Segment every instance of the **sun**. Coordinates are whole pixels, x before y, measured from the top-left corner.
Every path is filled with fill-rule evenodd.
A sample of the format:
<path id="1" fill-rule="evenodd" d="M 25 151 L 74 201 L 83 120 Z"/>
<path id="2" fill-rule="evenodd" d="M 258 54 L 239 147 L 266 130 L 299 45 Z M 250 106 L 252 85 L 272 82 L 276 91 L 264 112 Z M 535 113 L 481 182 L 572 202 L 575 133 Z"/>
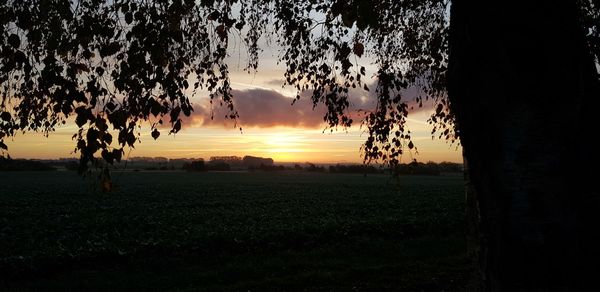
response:
<path id="1" fill-rule="evenodd" d="M 297 158 L 298 154 L 301 153 L 306 152 L 309 145 L 305 142 L 306 138 L 302 135 L 298 134 L 284 133 L 273 133 L 268 135 L 263 143 L 266 151 L 270 156 L 277 160 L 282 161 L 291 161 Z"/>
<path id="2" fill-rule="evenodd" d="M 273 152 L 281 151 L 292 152 L 301 152 L 302 146 L 305 146 L 305 143 L 302 142 L 303 136 L 294 134 L 280 133 L 274 133 L 269 135 L 265 142 L 265 145 L 272 149 Z"/>

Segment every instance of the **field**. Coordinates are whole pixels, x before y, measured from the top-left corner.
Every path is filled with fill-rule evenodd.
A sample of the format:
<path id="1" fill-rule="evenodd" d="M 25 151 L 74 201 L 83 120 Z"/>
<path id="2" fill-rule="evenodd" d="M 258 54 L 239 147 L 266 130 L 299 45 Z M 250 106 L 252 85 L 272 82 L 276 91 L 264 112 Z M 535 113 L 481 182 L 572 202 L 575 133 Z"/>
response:
<path id="1" fill-rule="evenodd" d="M 0 172 L 0 290 L 130 290 L 213 291 L 333 291 L 382 291 L 463 291 L 473 271 L 463 235 L 464 217 L 463 183 L 460 176 L 402 177 L 396 180 L 384 175 L 318 174 L 296 172 L 260 173 L 129 172 L 112 174 L 117 186 L 113 193 L 93 192 L 93 182 L 68 172 Z"/>

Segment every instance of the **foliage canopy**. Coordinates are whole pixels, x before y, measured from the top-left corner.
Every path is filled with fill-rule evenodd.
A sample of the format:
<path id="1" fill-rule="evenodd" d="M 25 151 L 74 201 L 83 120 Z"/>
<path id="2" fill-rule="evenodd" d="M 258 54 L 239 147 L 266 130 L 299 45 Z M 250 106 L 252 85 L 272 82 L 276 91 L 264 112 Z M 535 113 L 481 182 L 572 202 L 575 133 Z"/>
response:
<path id="1" fill-rule="evenodd" d="M 237 119 L 226 60 L 231 42 L 244 43 L 247 54 L 247 71 L 258 69 L 261 37 L 274 41 L 281 47 L 280 60 L 285 66 L 285 83 L 296 88 L 299 94 L 308 91 L 313 102 L 326 104 L 327 110 L 324 119 L 330 127 L 348 127 L 354 122 L 348 113 L 348 92 L 353 89 L 374 90 L 377 102 L 376 108 L 364 113 L 363 125 L 369 135 L 362 149 L 365 162 L 380 160 L 395 164 L 405 148 L 415 148 L 405 124 L 410 107 L 402 91 L 416 85 L 422 94 L 415 99 L 418 104 L 430 97 L 437 106 L 430 120 L 440 137 L 454 140 L 453 119 L 445 92 L 445 77 L 448 60 L 449 1 L 437 0 L 372 1 L 362 0 L 293 1 L 289 0 L 181 0 L 159 1 L 124 0 L 9 0 L 0 5 L 1 40 L 0 45 L 0 146 L 4 154 L 7 148 L 2 140 L 24 131 L 52 132 L 56 126 L 73 117 L 79 129 L 73 137 L 83 165 L 103 159 L 109 163 L 120 160 L 126 147 L 132 147 L 140 140 L 141 122 L 151 123 L 151 137 L 158 139 L 162 123 L 171 127 L 169 133 L 176 133 L 182 128 L 182 116 L 189 116 L 193 109 L 186 91 L 207 90 L 211 100 L 229 108 L 230 119 Z M 583 23 L 588 30 L 590 47 L 597 59 L 600 55 L 600 6 L 597 0 L 581 1 Z M 366 84 L 366 71 L 363 62 L 372 62 L 376 67 L 377 88 L 369 89 Z"/>

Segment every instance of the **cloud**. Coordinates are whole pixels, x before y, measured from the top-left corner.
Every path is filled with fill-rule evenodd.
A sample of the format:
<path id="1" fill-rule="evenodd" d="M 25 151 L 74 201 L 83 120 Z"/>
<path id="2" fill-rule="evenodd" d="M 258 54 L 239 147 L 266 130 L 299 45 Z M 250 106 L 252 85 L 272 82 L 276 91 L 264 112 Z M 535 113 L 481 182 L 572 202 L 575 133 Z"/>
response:
<path id="1" fill-rule="evenodd" d="M 260 88 L 251 88 L 249 89 L 232 91 L 235 109 L 240 113 L 236 126 L 247 127 L 258 127 L 262 128 L 277 127 L 310 128 L 325 128 L 326 124 L 323 119 L 327 109 L 321 102 L 314 107 L 309 92 L 301 93 L 301 99 L 293 103 L 294 99 L 272 90 Z M 234 121 L 225 118 L 229 113 L 228 109 L 219 105 L 216 99 L 212 109 L 209 102 L 203 98 L 204 103 L 197 104 L 191 118 L 191 124 L 199 126 L 213 126 L 230 128 L 234 127 Z M 376 103 L 374 89 L 374 84 L 368 93 L 361 89 L 349 91 L 349 114 L 357 124 L 362 116 L 358 112 L 358 110 L 368 111 L 374 109 Z M 405 94 L 405 100 L 411 101 L 416 94 L 415 90 L 408 90 Z M 413 113 L 419 108 L 413 103 L 408 104 L 414 107 Z M 212 111 L 214 118 L 210 119 Z"/>
<path id="2" fill-rule="evenodd" d="M 309 99 L 302 99 L 292 105 L 293 99 L 285 96 L 275 91 L 263 89 L 249 89 L 247 90 L 233 90 L 234 105 L 239 114 L 238 124 L 243 127 L 273 127 L 282 126 L 304 128 L 313 128 L 320 127 L 323 122 L 323 117 L 325 110 L 321 105 L 314 109 Z M 220 126 L 232 127 L 234 122 L 225 118 L 229 112 L 227 108 L 219 106 L 217 102 L 213 108 L 214 119 L 211 119 L 211 111 L 210 104 L 206 103 L 195 107 L 195 111 L 192 118 L 194 124 L 198 124 L 204 126 Z"/>
<path id="3" fill-rule="evenodd" d="M 273 80 L 266 81 L 265 84 L 273 86 L 277 86 L 280 87 L 284 85 L 285 83 L 285 79 L 271 79 Z"/>

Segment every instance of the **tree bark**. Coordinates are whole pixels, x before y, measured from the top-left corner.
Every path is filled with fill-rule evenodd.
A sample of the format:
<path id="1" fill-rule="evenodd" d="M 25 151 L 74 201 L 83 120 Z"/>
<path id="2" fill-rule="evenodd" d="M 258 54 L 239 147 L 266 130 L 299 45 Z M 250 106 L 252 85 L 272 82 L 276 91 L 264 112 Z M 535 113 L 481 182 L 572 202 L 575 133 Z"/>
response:
<path id="1" fill-rule="evenodd" d="M 583 291 L 598 286 L 598 264 L 593 260 L 599 257 L 600 196 L 594 182 L 596 175 L 593 168 L 598 166 L 598 154 L 589 138 L 595 134 L 600 88 L 593 59 L 586 45 L 583 31 L 579 22 L 576 1 L 496 1 L 454 0 L 451 9 L 450 50 L 448 90 L 478 207 L 480 240 L 479 259 L 483 291 Z"/>

